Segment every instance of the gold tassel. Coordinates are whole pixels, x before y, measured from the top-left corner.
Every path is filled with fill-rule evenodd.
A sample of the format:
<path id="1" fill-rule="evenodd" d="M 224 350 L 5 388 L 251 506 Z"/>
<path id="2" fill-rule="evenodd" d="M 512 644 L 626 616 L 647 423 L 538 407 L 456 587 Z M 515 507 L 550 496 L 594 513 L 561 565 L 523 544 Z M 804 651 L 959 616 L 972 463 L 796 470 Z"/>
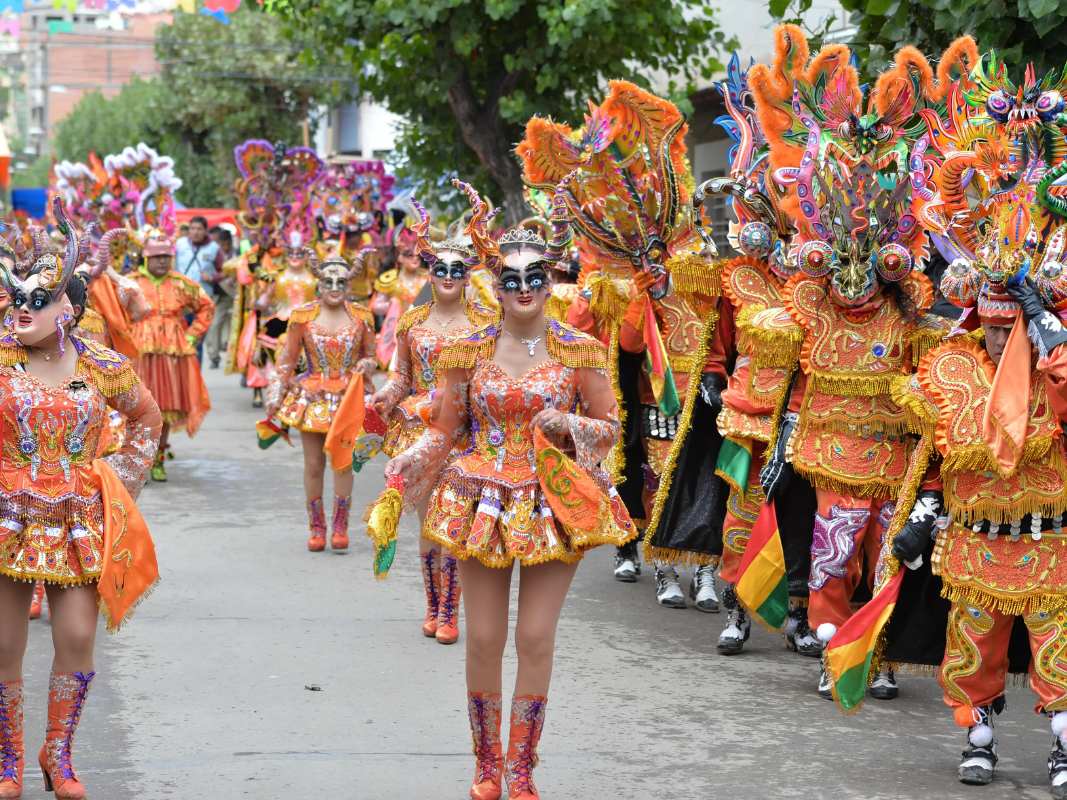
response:
<path id="1" fill-rule="evenodd" d="M 609 372 L 612 388 L 616 398 L 621 432 L 626 430 L 627 411 L 623 399 L 618 371 L 619 345 L 619 328 L 616 324 L 612 329 L 608 347 L 609 359 Z M 620 435 L 605 461 L 604 466 L 610 477 L 616 488 L 625 482 L 625 456 L 624 437 Z"/>
<path id="2" fill-rule="evenodd" d="M 899 373 L 876 375 L 860 373 L 849 373 L 812 371 L 809 376 L 810 384 L 815 391 L 846 397 L 860 397 L 889 394 L 894 380 L 899 377 Z"/>
<path id="3" fill-rule="evenodd" d="M 710 260 L 698 253 L 690 251 L 672 256 L 664 265 L 670 275 L 672 287 L 679 293 L 700 294 L 711 297 L 719 297 L 722 292 L 722 269 L 726 259 Z"/>
<path id="4" fill-rule="evenodd" d="M 27 360 L 27 356 L 26 349 L 11 337 L 0 342 L 0 366 L 12 367 L 21 364 L 25 364 Z"/>
<path id="5" fill-rule="evenodd" d="M 488 360 L 492 358 L 495 351 L 496 339 L 498 332 L 495 326 L 490 325 L 479 329 L 473 333 L 451 341 L 443 348 L 435 367 L 438 372 L 449 369 L 473 369 L 479 360 Z"/>
<path id="6" fill-rule="evenodd" d="M 602 325 L 617 328 L 626 312 L 631 298 L 628 293 L 622 291 L 616 279 L 606 274 L 602 273 L 589 281 L 587 287 L 590 293 L 589 308 L 595 319 Z"/>
<path id="7" fill-rule="evenodd" d="M 658 526 L 671 485 L 677 459 L 688 436 L 694 407 L 699 401 L 700 373 L 690 374 L 685 401 L 676 434 L 660 474 L 660 480 L 655 497 L 652 511 L 643 535 L 645 557 L 647 561 L 669 561 L 673 563 L 711 563 L 702 561 L 704 554 L 675 550 L 652 545 L 650 540 Z M 696 358 L 701 370 L 706 363 L 718 320 L 718 312 L 712 311 L 705 322 L 700 346 Z"/>
<path id="8" fill-rule="evenodd" d="M 313 301 L 291 310 L 289 321 L 290 324 L 306 324 L 314 320 L 318 317 L 321 307 L 319 301 Z"/>
<path id="9" fill-rule="evenodd" d="M 411 307 L 402 315 L 397 323 L 396 330 L 397 338 L 404 334 L 412 328 L 426 321 L 431 311 L 431 304 L 427 303 L 425 304 Z"/>
<path id="10" fill-rule="evenodd" d="M 597 339 L 560 322 L 551 319 L 548 328 L 548 335 L 546 339 L 546 349 L 551 356 L 566 367 L 576 369 L 582 368 L 607 369 L 607 351 L 603 344 Z M 564 340 L 563 335 L 568 336 L 570 340 Z"/>

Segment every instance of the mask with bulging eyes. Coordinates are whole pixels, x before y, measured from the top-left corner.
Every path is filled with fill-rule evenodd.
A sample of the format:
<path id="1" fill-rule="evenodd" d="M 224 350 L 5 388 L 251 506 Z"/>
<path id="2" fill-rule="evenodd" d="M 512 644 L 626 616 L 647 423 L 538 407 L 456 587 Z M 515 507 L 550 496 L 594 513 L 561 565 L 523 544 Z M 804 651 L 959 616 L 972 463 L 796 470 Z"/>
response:
<path id="1" fill-rule="evenodd" d="M 467 276 L 467 267 L 461 260 L 449 261 L 435 259 L 430 266 L 431 274 L 438 279 L 450 278 L 455 281 L 461 281 Z"/>
<path id="2" fill-rule="evenodd" d="M 16 288 L 12 296 L 11 301 L 12 306 L 17 309 L 25 308 L 30 311 L 39 311 L 47 307 L 52 301 L 52 296 L 48 291 L 40 287 L 36 287 L 28 293 L 24 292 L 21 288 Z"/>
<path id="3" fill-rule="evenodd" d="M 498 280 L 498 286 L 500 291 L 511 294 L 523 292 L 539 292 L 547 289 L 549 281 L 546 261 L 535 261 L 523 267 L 515 268 L 504 266 Z"/>

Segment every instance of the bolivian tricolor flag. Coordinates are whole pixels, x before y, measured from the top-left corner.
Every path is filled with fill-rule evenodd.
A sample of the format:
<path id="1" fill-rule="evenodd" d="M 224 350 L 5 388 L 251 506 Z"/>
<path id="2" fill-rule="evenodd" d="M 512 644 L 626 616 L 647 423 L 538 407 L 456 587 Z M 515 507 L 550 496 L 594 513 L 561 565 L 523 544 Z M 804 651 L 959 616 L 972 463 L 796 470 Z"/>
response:
<path id="1" fill-rule="evenodd" d="M 905 570 L 902 568 L 880 589 L 872 599 L 840 627 L 827 646 L 826 655 L 826 666 L 833 680 L 833 695 L 843 710 L 848 711 L 858 707 L 865 697 L 873 657 L 882 631 L 891 616 L 898 598 Z"/>
<path id="2" fill-rule="evenodd" d="M 716 474 L 723 478 L 730 486 L 740 494 L 744 494 L 748 487 L 752 458 L 750 447 L 727 436 L 721 444 L 716 464 Z"/>
<path id="3" fill-rule="evenodd" d="M 667 354 L 651 302 L 646 302 L 644 323 L 645 363 L 652 389 L 660 411 L 667 417 L 674 416 L 680 411 L 681 405 Z"/>
<path id="4" fill-rule="evenodd" d="M 749 611 L 761 622 L 772 629 L 781 629 L 788 615 L 788 590 L 784 554 L 773 503 L 764 501 L 754 526 L 738 571 L 738 577 L 735 589 L 737 596 Z"/>

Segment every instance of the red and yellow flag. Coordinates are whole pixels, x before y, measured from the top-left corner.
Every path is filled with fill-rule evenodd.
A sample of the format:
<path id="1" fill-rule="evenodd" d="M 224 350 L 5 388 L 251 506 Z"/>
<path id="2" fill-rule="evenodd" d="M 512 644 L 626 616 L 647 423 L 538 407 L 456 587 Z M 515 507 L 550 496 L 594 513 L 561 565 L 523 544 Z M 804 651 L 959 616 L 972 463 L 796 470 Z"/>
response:
<path id="1" fill-rule="evenodd" d="M 681 405 L 668 356 L 651 302 L 646 302 L 645 306 L 643 330 L 645 347 L 645 365 L 649 376 L 652 389 L 660 411 L 666 416 L 673 416 L 680 411 Z"/>

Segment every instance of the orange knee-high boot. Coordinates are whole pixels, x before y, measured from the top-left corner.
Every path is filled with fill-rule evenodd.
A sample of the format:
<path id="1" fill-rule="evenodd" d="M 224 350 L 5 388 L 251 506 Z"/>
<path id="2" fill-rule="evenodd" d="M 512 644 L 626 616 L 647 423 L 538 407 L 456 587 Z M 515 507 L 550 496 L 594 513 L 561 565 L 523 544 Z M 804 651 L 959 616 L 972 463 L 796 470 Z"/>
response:
<path id="1" fill-rule="evenodd" d="M 331 540 L 331 549 L 336 550 L 347 550 L 349 543 L 348 529 L 349 525 L 350 497 L 335 496 Z"/>
<path id="2" fill-rule="evenodd" d="M 423 581 L 427 607 L 422 629 L 423 635 L 430 638 L 434 638 L 437 632 L 440 599 L 439 586 L 440 572 L 438 564 L 438 558 L 439 554 L 437 550 L 429 550 L 421 554 Z"/>
<path id="3" fill-rule="evenodd" d="M 57 800 L 82 800 L 86 795 L 85 787 L 78 779 L 72 764 L 72 752 L 74 735 L 77 728 L 91 681 L 96 672 L 52 673 L 50 678 L 48 717 L 45 741 L 39 755 L 39 762 L 42 772 L 46 791 L 54 791 Z"/>
<path id="4" fill-rule="evenodd" d="M 442 644 L 453 644 L 459 639 L 459 631 L 458 622 L 459 612 L 460 588 L 457 559 L 447 554 L 442 553 L 442 559 L 440 571 L 440 585 L 436 637 L 437 641 Z"/>
<path id="5" fill-rule="evenodd" d="M 468 692 L 468 709 L 473 742 L 473 750 L 475 757 L 475 775 L 470 792 L 471 800 L 499 800 L 502 794 L 501 777 L 503 766 L 503 758 L 500 734 L 501 730 L 502 698 L 500 693 Z"/>
<path id="6" fill-rule="evenodd" d="M 30 620 L 37 619 L 41 616 L 45 595 L 45 587 L 43 581 L 36 581 L 34 585 L 29 612 Z"/>
<path id="7" fill-rule="evenodd" d="M 540 796 L 534 783 L 532 772 L 538 762 L 537 747 L 542 733 L 547 697 L 536 695 L 522 695 L 513 698 L 511 712 L 509 741 L 505 766 L 509 800 L 539 800 Z"/>
<path id="8" fill-rule="evenodd" d="M 308 550 L 314 552 L 320 552 L 325 549 L 326 539 L 326 523 L 322 498 L 318 497 L 308 502 L 307 507 L 310 534 L 307 543 Z"/>
<path id="9" fill-rule="evenodd" d="M 23 683 L 21 679 L 0 682 L 0 800 L 9 800 L 22 797 L 24 758 L 23 731 Z"/>

